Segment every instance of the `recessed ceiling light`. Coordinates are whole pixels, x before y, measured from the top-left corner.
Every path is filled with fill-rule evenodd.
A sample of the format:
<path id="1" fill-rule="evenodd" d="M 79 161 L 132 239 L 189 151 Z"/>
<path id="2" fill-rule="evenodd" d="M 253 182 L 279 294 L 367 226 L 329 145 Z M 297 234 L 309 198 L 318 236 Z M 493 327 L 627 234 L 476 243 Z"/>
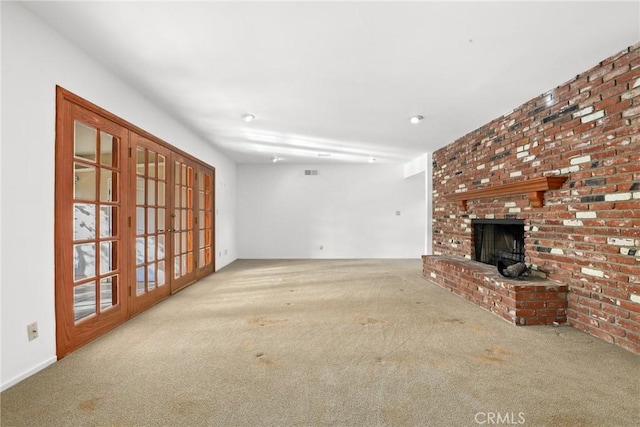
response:
<path id="1" fill-rule="evenodd" d="M 369 163 L 374 163 L 376 160 L 376 158 L 372 157 L 369 158 Z"/>
<path id="2" fill-rule="evenodd" d="M 277 162 L 283 159 L 280 158 L 275 156 L 272 158 L 272 162 L 274 163 L 278 163 Z"/>
<path id="3" fill-rule="evenodd" d="M 242 120 L 246 122 L 250 122 L 254 120 L 255 119 L 255 115 L 251 114 L 245 114 L 241 116 Z"/>
<path id="4" fill-rule="evenodd" d="M 412 124 L 416 124 L 423 120 L 424 118 L 423 116 L 419 115 L 415 115 L 411 117 L 410 116 L 410 121 Z"/>

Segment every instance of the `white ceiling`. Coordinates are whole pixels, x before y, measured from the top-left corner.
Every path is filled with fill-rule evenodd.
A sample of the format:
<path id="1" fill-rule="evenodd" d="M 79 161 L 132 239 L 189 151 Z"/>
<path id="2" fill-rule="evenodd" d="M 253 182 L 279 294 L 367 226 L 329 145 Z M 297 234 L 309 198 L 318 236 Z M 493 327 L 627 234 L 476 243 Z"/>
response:
<path id="1" fill-rule="evenodd" d="M 343 1 L 235 2 L 52 2 L 25 2 L 27 7 L 174 117 L 239 163 L 267 163 L 275 156 L 291 163 L 366 162 L 373 156 L 379 162 L 405 162 L 443 146 L 553 88 L 640 40 L 640 6 L 638 1 L 500 2 L 415 1 L 411 2 L 347 2 Z M 426 118 L 418 125 L 409 124 L 409 116 L 420 114 Z M 248 124 L 239 117 L 248 112 L 257 118 Z"/>

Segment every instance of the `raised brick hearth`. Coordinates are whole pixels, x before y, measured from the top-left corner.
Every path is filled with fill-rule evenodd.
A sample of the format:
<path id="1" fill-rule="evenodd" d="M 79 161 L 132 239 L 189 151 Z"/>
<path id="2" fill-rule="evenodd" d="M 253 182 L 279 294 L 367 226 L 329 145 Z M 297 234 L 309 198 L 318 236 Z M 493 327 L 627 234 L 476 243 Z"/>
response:
<path id="1" fill-rule="evenodd" d="M 517 325 L 534 325 L 560 323 L 566 323 L 567 307 L 567 286 L 547 279 L 534 277 L 524 280 L 508 279 L 498 274 L 496 267 L 478 262 L 461 258 L 442 256 L 425 256 L 423 258 L 423 273 L 425 278 L 481 307 L 494 313 L 508 321 Z"/>
<path id="2" fill-rule="evenodd" d="M 640 354 L 640 42 L 602 61 L 581 74 L 567 77 L 568 81 L 519 106 L 442 148 L 432 154 L 432 257 L 424 257 L 425 277 L 516 324 L 548 323 L 565 320 L 570 325 L 609 342 Z M 494 267 L 474 262 L 474 220 L 520 220 L 524 227 L 524 257 L 536 280 L 519 282 L 501 278 Z"/>

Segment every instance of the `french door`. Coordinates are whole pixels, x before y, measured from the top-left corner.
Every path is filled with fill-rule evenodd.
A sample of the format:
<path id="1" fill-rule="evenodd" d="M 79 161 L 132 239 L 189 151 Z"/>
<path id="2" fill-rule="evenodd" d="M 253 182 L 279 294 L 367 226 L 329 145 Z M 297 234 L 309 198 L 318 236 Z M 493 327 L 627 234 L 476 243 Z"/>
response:
<path id="1" fill-rule="evenodd" d="M 195 225 L 196 201 L 195 197 L 196 165 L 185 158 L 176 154 L 173 158 L 173 210 L 171 214 L 172 226 L 169 231 L 173 234 L 173 248 L 172 259 L 173 269 L 172 292 L 176 292 L 196 279 L 196 257 L 197 238 Z"/>
<path id="2" fill-rule="evenodd" d="M 135 268 L 134 277 L 135 285 L 131 289 L 131 312 L 135 314 L 147 308 L 170 294 L 170 281 L 168 276 L 170 255 L 169 249 L 170 241 L 168 216 L 170 211 L 168 194 L 170 178 L 169 172 L 171 151 L 154 142 L 132 132 L 131 137 L 131 159 L 135 164 L 135 178 L 131 180 L 135 188 L 135 221 L 135 232 L 131 235 L 130 245 L 135 248 Z"/>
<path id="3" fill-rule="evenodd" d="M 58 120 L 63 121 L 66 125 L 58 129 L 60 141 L 66 142 L 56 144 L 56 197 L 55 209 L 56 223 L 55 230 L 56 262 L 56 301 L 57 343 L 58 353 L 63 355 L 123 322 L 128 315 L 127 281 L 130 273 L 127 266 L 128 248 L 125 243 L 127 234 L 126 213 L 129 208 L 122 192 L 129 173 L 128 164 L 124 155 L 129 144 L 127 129 L 72 103 L 66 102 L 58 104 Z"/>
<path id="4" fill-rule="evenodd" d="M 197 186 L 196 190 L 197 198 L 197 207 L 195 221 L 195 228 L 197 231 L 197 263 L 196 274 L 197 278 L 213 273 L 214 269 L 213 259 L 214 253 L 213 245 L 214 231 L 214 216 L 213 211 L 214 189 L 213 183 L 215 171 L 210 168 L 199 165 L 197 169 L 196 178 Z"/>
<path id="5" fill-rule="evenodd" d="M 214 270 L 214 233 L 213 210 L 214 169 L 195 160 L 148 135 L 129 124 L 58 87 L 56 155 L 56 202 L 55 215 L 57 352 L 59 359 L 63 356 Z"/>

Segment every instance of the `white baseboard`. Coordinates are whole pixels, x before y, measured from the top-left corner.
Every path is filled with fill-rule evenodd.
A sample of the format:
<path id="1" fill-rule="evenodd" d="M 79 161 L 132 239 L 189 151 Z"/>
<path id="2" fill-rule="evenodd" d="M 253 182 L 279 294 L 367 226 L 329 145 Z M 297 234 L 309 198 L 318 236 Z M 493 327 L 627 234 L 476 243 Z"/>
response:
<path id="1" fill-rule="evenodd" d="M 0 385 L 0 393 L 6 390 L 12 386 L 42 370 L 51 365 L 57 361 L 57 357 L 54 356 L 37 365 L 31 369 L 16 377 Z"/>

